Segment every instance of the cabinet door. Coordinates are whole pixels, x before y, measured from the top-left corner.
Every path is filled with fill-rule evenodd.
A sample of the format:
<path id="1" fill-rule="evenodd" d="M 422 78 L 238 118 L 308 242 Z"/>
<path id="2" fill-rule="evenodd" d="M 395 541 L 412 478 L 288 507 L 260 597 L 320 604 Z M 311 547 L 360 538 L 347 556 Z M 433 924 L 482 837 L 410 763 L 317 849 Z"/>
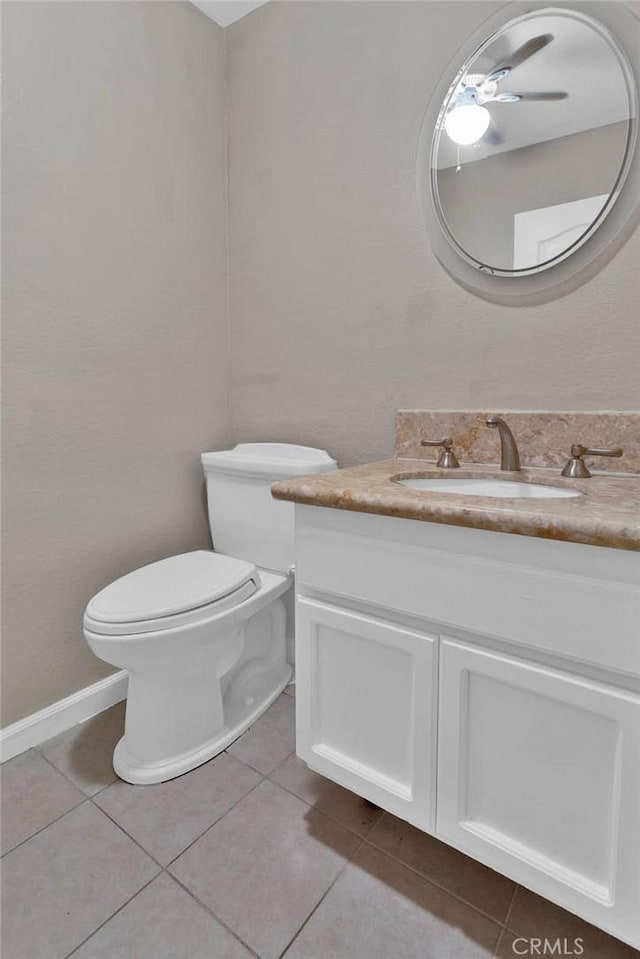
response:
<path id="1" fill-rule="evenodd" d="M 440 685 L 437 834 L 452 844 L 525 885 L 629 941 L 640 940 L 640 828 L 639 749 L 640 700 L 632 694 L 565 673 L 443 638 L 440 653 Z"/>
<path id="2" fill-rule="evenodd" d="M 437 638 L 315 601 L 299 598 L 296 613 L 296 663 L 297 753 L 311 768 L 425 830 L 434 831 Z"/>

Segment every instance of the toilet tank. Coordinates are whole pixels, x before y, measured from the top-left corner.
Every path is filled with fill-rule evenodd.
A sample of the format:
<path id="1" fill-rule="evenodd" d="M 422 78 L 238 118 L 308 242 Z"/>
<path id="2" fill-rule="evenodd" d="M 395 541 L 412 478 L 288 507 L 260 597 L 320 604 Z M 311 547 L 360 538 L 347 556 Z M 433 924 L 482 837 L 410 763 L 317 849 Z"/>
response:
<path id="1" fill-rule="evenodd" d="M 331 471 L 337 469 L 337 464 L 325 451 L 297 445 L 273 443 L 243 443 L 230 450 L 202 453 L 201 458 L 206 480 L 209 521 L 214 549 L 226 555 L 245 560 L 266 569 L 284 573 L 294 562 L 294 506 L 291 502 L 273 500 L 270 491 L 271 484 L 281 479 Z"/>

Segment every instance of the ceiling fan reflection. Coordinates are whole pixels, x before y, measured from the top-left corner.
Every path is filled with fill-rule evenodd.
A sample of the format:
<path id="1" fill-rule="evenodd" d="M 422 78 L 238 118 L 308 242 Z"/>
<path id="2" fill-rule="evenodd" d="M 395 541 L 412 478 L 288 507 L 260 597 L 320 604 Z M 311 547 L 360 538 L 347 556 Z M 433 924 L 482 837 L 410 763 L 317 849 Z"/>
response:
<path id="1" fill-rule="evenodd" d="M 570 95 L 565 91 L 548 91 L 516 92 L 499 90 L 499 84 L 516 68 L 552 42 L 554 35 L 547 33 L 532 38 L 520 46 L 502 63 L 496 66 L 487 74 L 465 74 L 461 79 L 451 99 L 449 109 L 445 118 L 445 129 L 449 137 L 458 147 L 472 145 L 483 139 L 491 146 L 505 142 L 485 104 L 489 103 L 550 102 L 565 100 Z"/>

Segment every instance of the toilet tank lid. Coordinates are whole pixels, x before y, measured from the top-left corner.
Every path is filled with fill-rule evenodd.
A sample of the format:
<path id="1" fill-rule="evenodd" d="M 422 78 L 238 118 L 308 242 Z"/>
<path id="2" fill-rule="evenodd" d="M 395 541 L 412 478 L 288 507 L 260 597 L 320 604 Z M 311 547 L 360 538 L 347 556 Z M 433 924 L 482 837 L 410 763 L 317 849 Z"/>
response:
<path id="1" fill-rule="evenodd" d="M 330 457 L 326 451 L 299 445 L 278 443 L 240 443 L 230 450 L 207 452 L 201 454 L 202 463 L 205 471 L 221 472 L 239 474 L 260 474 L 271 477 L 280 478 L 326 472 L 337 469 L 337 462 Z"/>

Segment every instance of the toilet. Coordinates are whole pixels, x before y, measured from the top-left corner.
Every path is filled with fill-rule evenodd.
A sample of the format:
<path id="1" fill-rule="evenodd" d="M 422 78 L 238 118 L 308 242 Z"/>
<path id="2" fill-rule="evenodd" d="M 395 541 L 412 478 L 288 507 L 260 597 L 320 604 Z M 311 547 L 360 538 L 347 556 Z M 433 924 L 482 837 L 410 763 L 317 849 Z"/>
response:
<path id="1" fill-rule="evenodd" d="M 209 521 L 215 551 L 199 550 L 164 559 L 131 572 L 107 586 L 89 601 L 84 617 L 84 635 L 97 657 L 129 672 L 125 731 L 114 752 L 113 765 L 119 778 L 138 785 L 167 781 L 201 764 L 225 749 L 266 710 L 291 679 L 292 669 L 287 659 L 287 638 L 293 635 L 292 613 L 294 538 L 294 504 L 273 500 L 269 489 L 277 479 L 336 470 L 337 464 L 325 451 L 290 444 L 255 443 L 238 445 L 232 450 L 202 453 L 201 459 L 205 474 Z"/>

